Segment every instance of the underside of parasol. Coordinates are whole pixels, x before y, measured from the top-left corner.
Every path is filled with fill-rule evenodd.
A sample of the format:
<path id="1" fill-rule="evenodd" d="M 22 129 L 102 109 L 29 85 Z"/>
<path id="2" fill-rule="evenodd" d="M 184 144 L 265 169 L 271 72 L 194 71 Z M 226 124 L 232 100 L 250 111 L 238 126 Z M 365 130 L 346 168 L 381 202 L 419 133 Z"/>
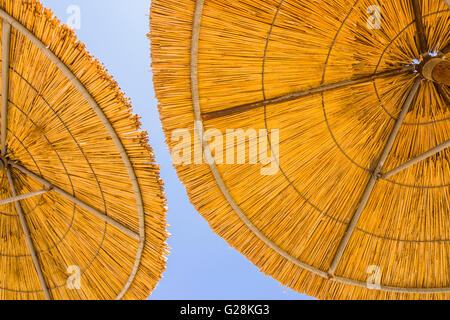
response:
<path id="1" fill-rule="evenodd" d="M 151 23 L 152 55 L 155 85 L 162 120 L 170 148 L 174 151 L 178 142 L 171 139 L 172 131 L 188 128 L 201 134 L 210 128 L 224 132 L 230 129 L 280 129 L 279 155 L 275 157 L 280 172 L 271 176 L 261 176 L 261 164 L 177 164 L 176 168 L 195 206 L 215 231 L 266 273 L 292 289 L 323 299 L 448 299 L 450 292 L 450 205 L 449 76 L 450 10 L 446 2 L 439 0 L 366 1 L 362 0 L 331 1 L 273 0 L 220 1 L 216 0 L 186 0 L 181 1 L 153 1 Z M 210 154 L 210 144 L 204 140 L 203 150 Z"/>

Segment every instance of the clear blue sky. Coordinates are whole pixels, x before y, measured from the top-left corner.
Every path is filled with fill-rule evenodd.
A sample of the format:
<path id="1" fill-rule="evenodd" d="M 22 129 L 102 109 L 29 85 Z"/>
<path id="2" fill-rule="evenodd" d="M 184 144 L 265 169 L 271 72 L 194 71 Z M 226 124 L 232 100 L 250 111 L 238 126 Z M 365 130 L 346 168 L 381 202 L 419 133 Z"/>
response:
<path id="1" fill-rule="evenodd" d="M 172 166 L 169 152 L 165 143 L 154 95 L 150 65 L 150 43 L 146 36 L 149 30 L 149 16 L 150 0 L 41 0 L 45 6 L 52 9 L 62 22 L 67 22 L 70 16 L 67 9 L 74 4 L 81 9 L 81 27 L 77 32 L 79 39 L 85 43 L 89 51 L 104 64 L 127 96 L 131 99 L 135 112 L 142 117 L 143 128 L 149 132 L 151 145 L 155 152 L 157 161 L 161 166 L 161 176 L 164 181 L 169 206 L 168 221 L 171 226 L 169 231 L 172 235 L 168 241 L 171 253 L 168 259 L 167 271 L 149 299 L 200 299 L 309 299 L 306 297 L 281 286 L 278 282 L 263 274 L 243 256 L 228 246 L 226 242 L 212 232 L 205 220 L 199 215 L 190 203 L 185 191 Z"/>

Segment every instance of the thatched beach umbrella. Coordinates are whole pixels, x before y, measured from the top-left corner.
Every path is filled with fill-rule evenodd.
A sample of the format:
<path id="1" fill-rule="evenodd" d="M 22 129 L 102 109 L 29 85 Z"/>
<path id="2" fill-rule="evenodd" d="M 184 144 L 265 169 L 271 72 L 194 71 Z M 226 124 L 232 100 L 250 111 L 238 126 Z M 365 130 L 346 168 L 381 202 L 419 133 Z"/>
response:
<path id="1" fill-rule="evenodd" d="M 254 163 L 247 153 L 245 164 L 224 164 L 217 160 L 217 140 L 207 136 L 201 140 L 203 150 L 216 161 L 177 163 L 176 167 L 194 205 L 218 235 L 243 254 L 265 273 L 293 289 L 322 299 L 418 299 L 450 298 L 450 151 L 449 64 L 445 55 L 450 51 L 450 11 L 447 0 L 331 0 L 327 1 L 281 0 L 153 0 L 151 16 L 151 33 L 154 80 L 162 121 L 170 148 L 176 154 L 187 144 L 197 145 L 196 140 L 181 142 L 183 127 L 200 136 L 211 129 L 225 133 L 229 129 L 256 130 L 263 133 L 258 139 L 271 141 L 272 162 L 277 168 L 274 174 L 264 175 L 261 170 L 271 164 L 266 162 Z M 278 128 L 279 143 L 273 142 Z M 250 148 L 250 141 L 239 140 Z"/>
<path id="2" fill-rule="evenodd" d="M 64 26 L 36 0 L 1 0 L 0 4 L 1 34 L 1 166 L 0 204 L 0 299 L 146 299 L 157 284 L 165 267 L 166 244 L 165 199 L 157 167 L 145 132 L 141 131 L 138 118 L 133 115 L 130 104 L 103 66 L 92 58 L 68 27 Z"/>

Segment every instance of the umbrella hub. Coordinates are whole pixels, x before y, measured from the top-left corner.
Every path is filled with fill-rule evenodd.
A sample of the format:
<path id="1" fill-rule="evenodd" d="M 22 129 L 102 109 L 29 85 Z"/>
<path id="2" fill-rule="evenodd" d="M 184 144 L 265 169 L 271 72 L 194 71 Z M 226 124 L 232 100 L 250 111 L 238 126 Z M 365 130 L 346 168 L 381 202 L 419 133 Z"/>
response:
<path id="1" fill-rule="evenodd" d="M 428 59 L 422 62 L 420 70 L 423 77 L 428 80 L 439 83 L 439 84 L 444 85 L 450 86 L 450 61 L 444 58 L 440 57 L 433 57 L 435 58 Z"/>

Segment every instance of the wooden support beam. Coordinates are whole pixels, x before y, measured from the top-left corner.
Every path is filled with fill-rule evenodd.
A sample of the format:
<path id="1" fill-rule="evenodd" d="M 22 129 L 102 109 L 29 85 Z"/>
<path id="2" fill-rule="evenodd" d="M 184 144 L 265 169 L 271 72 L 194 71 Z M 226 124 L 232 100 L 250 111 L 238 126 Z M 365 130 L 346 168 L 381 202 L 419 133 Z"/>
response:
<path id="1" fill-rule="evenodd" d="M 20 171 L 29 176 L 35 180 L 39 182 L 46 187 L 51 189 L 55 192 L 96 216 L 101 219 L 130 236 L 138 240 L 141 239 L 139 235 L 133 231 L 129 229 L 105 214 L 87 204 L 75 197 L 43 178 L 32 172 L 24 167 L 13 162 L 8 159 L 8 164 L 12 167 Z"/>
<path id="2" fill-rule="evenodd" d="M 346 248 L 353 234 L 361 215 L 366 207 L 378 180 L 379 180 L 379 176 L 390 153 L 406 116 L 409 111 L 412 104 L 421 84 L 422 79 L 417 78 L 410 93 L 405 101 L 400 115 L 378 161 L 377 165 L 362 196 L 357 209 L 350 223 L 334 257 L 329 270 L 328 273 L 331 278 L 334 278 L 336 270 L 340 262 Z"/>
<path id="3" fill-rule="evenodd" d="M 38 276 L 40 282 L 47 300 L 51 300 L 51 296 L 47 286 L 39 259 L 32 240 L 30 231 L 21 205 L 19 201 L 15 201 L 15 205 L 23 231 L 25 235 L 27 244 L 29 248 L 34 266 Z M 13 179 L 11 173 L 9 166 L 5 169 L 10 188 L 10 191 L 13 197 L 17 197 L 17 195 Z"/>
<path id="4" fill-rule="evenodd" d="M 418 45 L 420 52 L 421 55 L 428 53 L 428 46 L 425 34 L 425 29 L 423 24 L 422 9 L 420 5 L 419 0 L 411 0 L 415 18 L 415 22 L 417 35 Z"/>
<path id="5" fill-rule="evenodd" d="M 2 200 L 0 200 L 0 205 L 4 205 L 10 203 L 27 199 L 33 197 L 41 195 L 46 193 L 50 190 L 39 190 L 41 191 L 36 191 L 26 194 L 17 196 Z"/>
<path id="6" fill-rule="evenodd" d="M 9 77 L 10 55 L 11 31 L 11 25 L 3 19 L 2 28 L 2 74 L 1 107 L 1 155 L 4 156 L 6 155 L 6 145 L 8 121 L 8 110 L 9 88 Z"/>

